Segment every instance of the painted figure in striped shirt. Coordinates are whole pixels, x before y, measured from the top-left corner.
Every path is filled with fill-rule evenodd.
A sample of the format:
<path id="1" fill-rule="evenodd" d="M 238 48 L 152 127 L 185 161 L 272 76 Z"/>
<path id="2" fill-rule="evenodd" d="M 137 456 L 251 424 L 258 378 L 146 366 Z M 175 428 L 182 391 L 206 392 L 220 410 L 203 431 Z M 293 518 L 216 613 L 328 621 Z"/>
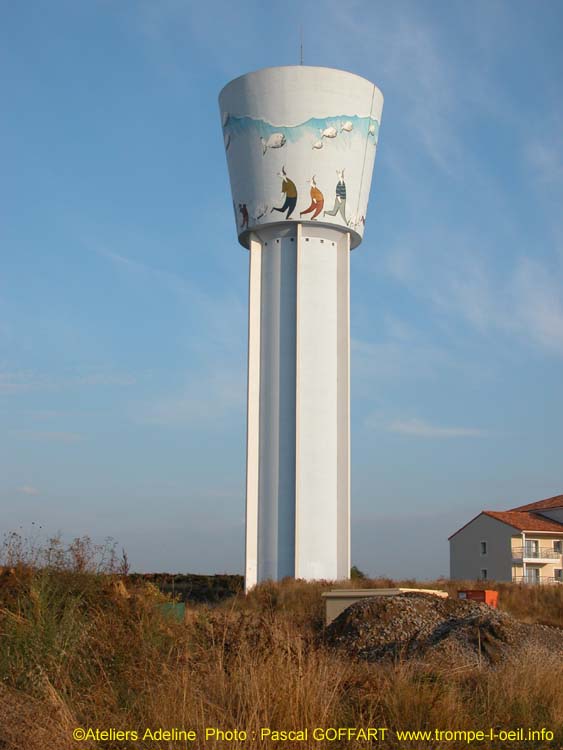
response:
<path id="1" fill-rule="evenodd" d="M 336 187 L 336 191 L 334 207 L 331 211 L 324 211 L 322 216 L 336 216 L 339 212 L 346 225 L 348 225 L 348 221 L 346 217 L 346 187 L 344 179 L 344 169 L 340 170 L 337 170 L 338 180 Z"/>
<path id="2" fill-rule="evenodd" d="M 310 191 L 311 201 L 311 205 L 305 210 L 300 213 L 300 217 L 307 214 L 312 213 L 310 219 L 314 221 L 324 207 L 324 196 L 316 184 L 315 175 L 313 175 L 311 179 L 311 187 Z"/>

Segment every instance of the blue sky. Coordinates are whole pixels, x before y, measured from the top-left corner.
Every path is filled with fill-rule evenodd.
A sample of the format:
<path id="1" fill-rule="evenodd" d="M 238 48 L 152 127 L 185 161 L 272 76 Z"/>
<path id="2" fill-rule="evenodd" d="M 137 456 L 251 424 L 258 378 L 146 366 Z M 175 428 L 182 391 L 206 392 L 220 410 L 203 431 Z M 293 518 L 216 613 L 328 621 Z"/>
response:
<path id="1" fill-rule="evenodd" d="M 353 562 L 369 573 L 428 578 L 449 573 L 447 536 L 483 508 L 502 509 L 563 492 L 562 430 L 563 418 L 563 101 L 561 97 L 563 5 L 558 0 L 495 2 L 288 2 L 284 4 L 127 0 L 39 0 L 33 3 L 0 3 L 0 530 L 43 528 L 43 535 L 114 537 L 128 552 L 133 568 L 146 571 L 243 572 L 243 546 L 248 254 L 236 242 L 217 102 L 218 92 L 227 81 L 253 69 L 299 62 L 299 25 L 303 26 L 305 64 L 349 69 L 374 81 L 384 93 L 385 102 L 364 243 L 352 254 L 352 438 Z"/>

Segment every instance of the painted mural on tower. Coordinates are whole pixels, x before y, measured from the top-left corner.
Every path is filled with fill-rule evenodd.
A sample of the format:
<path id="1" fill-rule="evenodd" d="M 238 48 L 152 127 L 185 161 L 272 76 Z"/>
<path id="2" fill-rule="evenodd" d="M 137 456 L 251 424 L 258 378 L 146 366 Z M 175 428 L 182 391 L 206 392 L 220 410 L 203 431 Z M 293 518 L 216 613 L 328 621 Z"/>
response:
<path id="1" fill-rule="evenodd" d="M 225 149 L 235 151 L 238 145 L 246 149 L 250 146 L 264 159 L 272 162 L 272 175 L 276 176 L 281 187 L 279 192 L 265 190 L 258 200 L 240 203 L 239 229 L 244 230 L 271 220 L 270 214 L 280 212 L 287 221 L 296 218 L 295 209 L 300 199 L 310 203 L 297 212 L 302 221 L 328 220 L 353 228 L 365 225 L 365 213 L 349 214 L 346 209 L 347 189 L 345 178 L 347 156 L 359 147 L 376 151 L 380 123 L 374 117 L 340 116 L 320 119 L 312 118 L 297 126 L 286 126 L 247 116 L 237 117 L 224 112 L 222 117 Z M 296 161 L 305 146 L 313 153 L 311 163 L 320 174 L 324 163 L 333 162 L 336 156 L 342 168 L 335 170 L 335 179 L 321 186 L 316 173 L 307 179 L 306 184 L 297 186 L 286 170 L 294 158 Z M 324 210 L 325 196 L 332 193 L 334 197 L 332 208 Z M 275 155 L 282 155 L 284 162 L 280 168 L 276 168 Z M 357 183 L 361 175 L 352 175 L 352 180 Z"/>

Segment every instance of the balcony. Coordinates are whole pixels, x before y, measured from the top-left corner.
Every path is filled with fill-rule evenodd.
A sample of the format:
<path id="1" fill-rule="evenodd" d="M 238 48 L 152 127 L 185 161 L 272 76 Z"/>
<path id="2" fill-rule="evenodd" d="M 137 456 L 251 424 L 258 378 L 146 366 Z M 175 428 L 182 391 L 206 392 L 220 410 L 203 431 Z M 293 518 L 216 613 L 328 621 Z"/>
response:
<path id="1" fill-rule="evenodd" d="M 540 548 L 529 546 L 530 547 L 516 547 L 512 548 L 512 560 L 517 561 L 526 560 L 538 562 L 539 561 L 547 562 L 560 560 L 562 556 L 561 552 L 549 547 Z"/>
<path id="2" fill-rule="evenodd" d="M 545 576 L 534 577 L 530 576 L 513 576 L 511 582 L 521 584 L 544 585 L 556 584 L 563 585 L 563 580 L 560 578 Z"/>

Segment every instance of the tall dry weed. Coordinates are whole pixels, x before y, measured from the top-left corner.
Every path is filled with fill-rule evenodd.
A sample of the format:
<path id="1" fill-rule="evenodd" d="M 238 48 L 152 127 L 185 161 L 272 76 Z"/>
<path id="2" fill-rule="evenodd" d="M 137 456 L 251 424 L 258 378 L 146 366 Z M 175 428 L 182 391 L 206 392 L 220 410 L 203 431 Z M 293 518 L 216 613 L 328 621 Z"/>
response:
<path id="1" fill-rule="evenodd" d="M 69 735 L 73 726 L 132 729 L 185 727 L 195 729 L 203 739 L 206 728 L 247 729 L 249 738 L 229 744 L 235 750 L 272 750 L 288 746 L 287 742 L 274 743 L 260 738 L 260 728 L 291 729 L 333 726 L 378 726 L 414 729 L 441 729 L 547 727 L 559 732 L 551 747 L 563 747 L 563 717 L 562 664 L 550 652 L 526 651 L 492 669 L 463 665 L 447 670 L 430 659 L 382 664 L 353 661 L 322 644 L 323 610 L 321 594 L 329 584 L 294 581 L 262 585 L 246 597 L 239 596 L 219 607 L 194 606 L 184 624 L 173 621 L 164 614 L 161 605 L 167 600 L 151 585 L 128 586 L 114 575 L 103 575 L 74 564 L 36 568 L 20 564 L 0 576 L 0 739 L 4 750 L 42 750 L 46 747 L 76 748 Z M 508 586 L 500 595 L 503 608 L 532 612 L 552 621 L 560 619 L 561 592 L 536 592 Z M 152 741 L 122 743 L 121 747 L 138 750 L 155 746 Z M 393 736 L 378 746 L 383 750 L 397 750 Z M 204 745 L 212 750 L 225 745 L 212 737 Z M 470 583 L 439 582 L 453 591 Z M 339 750 L 358 746 L 356 742 L 338 742 Z M 309 740 L 307 748 L 326 747 L 326 743 Z M 192 748 L 192 744 L 177 742 L 175 748 Z"/>

